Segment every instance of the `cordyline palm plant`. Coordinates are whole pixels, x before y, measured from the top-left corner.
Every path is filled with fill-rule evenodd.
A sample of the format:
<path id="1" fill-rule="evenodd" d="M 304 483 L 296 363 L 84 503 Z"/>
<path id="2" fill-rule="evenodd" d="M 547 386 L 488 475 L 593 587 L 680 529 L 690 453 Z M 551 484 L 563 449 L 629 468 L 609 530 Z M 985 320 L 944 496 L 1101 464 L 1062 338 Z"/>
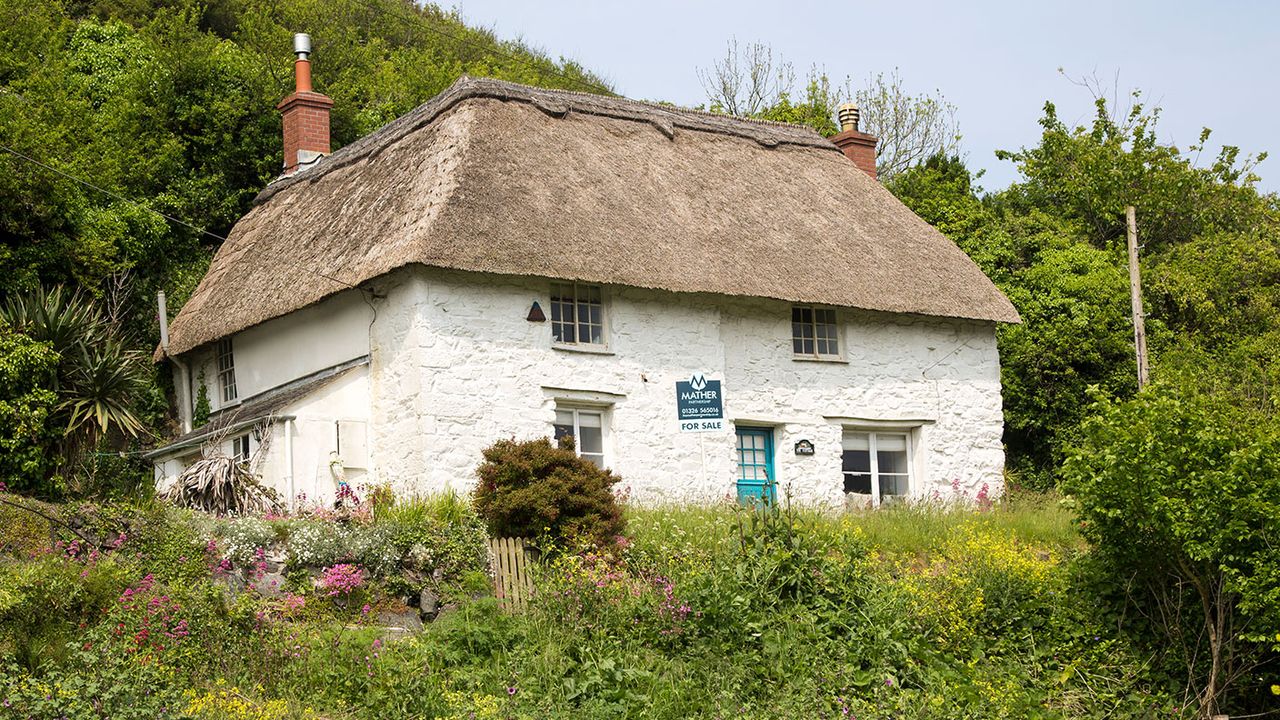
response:
<path id="1" fill-rule="evenodd" d="M 145 360 L 141 353 L 128 349 L 117 327 L 107 320 L 91 300 L 78 291 L 73 292 L 60 285 L 50 289 L 38 288 L 28 294 L 11 296 L 0 307 L 0 318 L 13 329 L 49 346 L 59 357 L 57 373 L 53 380 L 59 401 L 52 421 L 62 428 L 63 436 L 61 451 L 65 461 L 74 462 L 85 450 L 95 447 L 100 439 L 113 432 L 126 437 L 137 437 L 147 429 L 132 408 L 148 383 Z"/>

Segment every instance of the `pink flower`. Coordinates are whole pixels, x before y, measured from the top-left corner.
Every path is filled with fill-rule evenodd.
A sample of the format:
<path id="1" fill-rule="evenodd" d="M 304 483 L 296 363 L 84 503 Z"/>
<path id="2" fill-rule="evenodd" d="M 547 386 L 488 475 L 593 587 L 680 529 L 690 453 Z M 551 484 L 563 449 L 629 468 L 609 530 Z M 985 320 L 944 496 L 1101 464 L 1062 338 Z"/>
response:
<path id="1" fill-rule="evenodd" d="M 364 584 L 361 568 L 357 565 L 343 563 L 324 569 L 319 582 L 321 589 L 326 591 L 327 595 L 331 597 L 341 595 L 348 596 Z"/>

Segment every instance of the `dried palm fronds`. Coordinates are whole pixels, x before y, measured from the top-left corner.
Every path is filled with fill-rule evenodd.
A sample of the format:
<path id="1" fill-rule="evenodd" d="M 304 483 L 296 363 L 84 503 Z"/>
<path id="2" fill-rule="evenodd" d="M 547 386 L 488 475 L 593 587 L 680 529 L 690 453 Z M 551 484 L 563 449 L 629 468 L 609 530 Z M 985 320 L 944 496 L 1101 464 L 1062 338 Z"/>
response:
<path id="1" fill-rule="evenodd" d="M 187 468 L 163 494 L 165 499 L 176 504 L 222 516 L 240 516 L 280 511 L 282 506 L 280 498 L 274 490 L 260 483 L 244 461 L 224 456 L 213 456 L 200 459 Z"/>

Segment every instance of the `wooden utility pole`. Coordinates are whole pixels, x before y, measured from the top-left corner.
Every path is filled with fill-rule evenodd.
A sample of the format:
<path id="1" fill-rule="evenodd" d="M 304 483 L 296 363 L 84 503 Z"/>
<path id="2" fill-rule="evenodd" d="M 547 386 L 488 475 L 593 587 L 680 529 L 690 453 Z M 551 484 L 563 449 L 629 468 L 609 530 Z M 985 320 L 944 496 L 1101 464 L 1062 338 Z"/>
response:
<path id="1" fill-rule="evenodd" d="M 1134 329 L 1136 357 L 1138 374 L 1138 385 L 1139 391 L 1148 384 L 1148 362 L 1138 254 L 1138 245 L 1135 207 L 1126 206 L 1128 263 L 1131 291 L 1132 318 Z"/>

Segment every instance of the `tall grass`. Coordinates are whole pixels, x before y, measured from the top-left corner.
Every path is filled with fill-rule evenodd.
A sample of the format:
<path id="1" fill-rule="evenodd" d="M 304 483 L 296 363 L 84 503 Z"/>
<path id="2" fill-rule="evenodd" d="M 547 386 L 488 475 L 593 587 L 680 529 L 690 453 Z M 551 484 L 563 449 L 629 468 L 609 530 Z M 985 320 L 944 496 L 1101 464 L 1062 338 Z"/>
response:
<path id="1" fill-rule="evenodd" d="M 841 510 L 794 505 L 791 509 L 798 525 L 831 537 L 856 527 L 868 544 L 885 553 L 922 555 L 938 550 L 961 528 L 978 524 L 1011 536 L 1021 542 L 1068 552 L 1083 548 L 1083 542 L 1076 529 L 1073 514 L 1055 493 L 1020 492 L 986 507 L 965 504 L 927 502 L 886 505 L 879 509 Z M 745 510 L 735 503 L 727 502 L 709 505 L 671 505 L 627 508 L 628 534 L 638 546 L 710 553 L 722 548 L 723 544 L 737 542 L 738 523 Z"/>
<path id="2" fill-rule="evenodd" d="M 448 524 L 474 522 L 475 515 L 469 499 L 451 489 L 443 492 L 421 495 L 412 495 L 395 498 L 394 502 L 375 506 L 374 514 L 376 522 L 419 526 L 434 523 Z"/>

